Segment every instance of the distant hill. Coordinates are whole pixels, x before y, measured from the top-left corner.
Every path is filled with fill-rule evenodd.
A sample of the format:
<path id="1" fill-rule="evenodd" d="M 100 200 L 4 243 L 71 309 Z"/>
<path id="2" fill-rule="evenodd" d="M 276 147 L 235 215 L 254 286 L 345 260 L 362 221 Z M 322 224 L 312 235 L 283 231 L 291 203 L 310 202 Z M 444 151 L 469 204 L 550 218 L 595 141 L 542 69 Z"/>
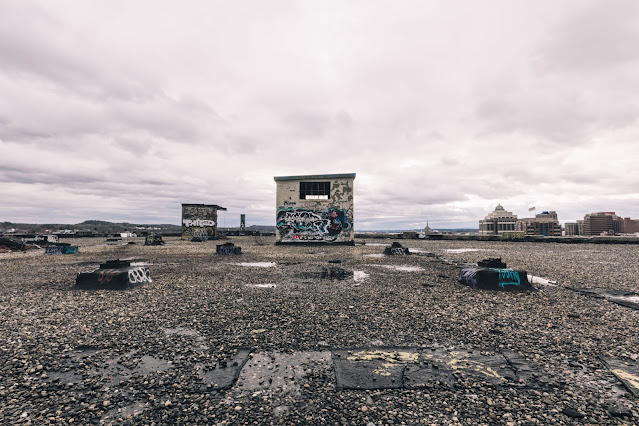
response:
<path id="1" fill-rule="evenodd" d="M 112 222 L 101 220 L 87 220 L 77 224 L 32 224 L 5 222 L 0 222 L 0 234 L 10 232 L 20 234 L 39 234 L 54 233 L 68 231 L 80 231 L 101 234 L 110 234 L 119 233 L 127 231 L 134 232 L 152 232 L 160 234 L 167 233 L 181 233 L 181 226 L 172 224 L 137 224 L 126 222 Z M 441 228 L 436 231 L 447 233 L 477 233 L 479 229 L 475 228 L 443 229 Z M 257 225 L 251 225 L 246 228 L 248 230 L 264 232 L 275 232 L 275 226 Z M 365 233 L 383 233 L 387 232 L 396 233 L 400 233 L 407 230 L 402 229 L 400 230 L 377 230 L 355 231 Z M 238 230 L 240 227 L 219 227 L 220 232 Z M 419 232 L 423 232 L 423 229 L 413 229 L 413 231 Z"/>
<path id="2" fill-rule="evenodd" d="M 120 233 L 125 231 L 136 232 L 140 232 L 145 231 L 159 233 L 177 233 L 181 232 L 181 226 L 172 224 L 136 224 L 125 222 L 116 223 L 99 220 L 88 220 L 81 223 L 75 224 L 33 224 L 4 222 L 0 223 L 0 233 L 35 234 L 55 233 L 69 231 L 81 231 L 102 234 Z"/>

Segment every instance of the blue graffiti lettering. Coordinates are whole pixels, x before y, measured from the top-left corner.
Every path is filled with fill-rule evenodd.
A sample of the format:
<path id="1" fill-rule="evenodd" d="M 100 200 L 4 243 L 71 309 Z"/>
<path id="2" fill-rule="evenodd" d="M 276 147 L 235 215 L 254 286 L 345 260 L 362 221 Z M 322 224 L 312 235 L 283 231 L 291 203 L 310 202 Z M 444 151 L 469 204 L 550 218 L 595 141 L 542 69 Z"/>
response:
<path id="1" fill-rule="evenodd" d="M 498 273 L 498 285 L 503 288 L 508 285 L 518 286 L 521 285 L 519 273 L 511 269 L 503 269 L 489 268 Z"/>

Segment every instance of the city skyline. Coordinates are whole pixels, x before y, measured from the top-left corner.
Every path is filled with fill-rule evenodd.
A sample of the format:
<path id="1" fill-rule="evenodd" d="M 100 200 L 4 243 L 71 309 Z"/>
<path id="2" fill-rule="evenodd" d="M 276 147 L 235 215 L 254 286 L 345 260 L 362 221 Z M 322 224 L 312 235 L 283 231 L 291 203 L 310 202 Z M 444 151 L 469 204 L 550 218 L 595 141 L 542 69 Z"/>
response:
<path id="1" fill-rule="evenodd" d="M 546 210 L 557 211 L 561 224 L 581 219 L 588 213 L 613 210 L 621 217 L 639 218 L 639 191 L 634 181 L 639 135 L 639 3 L 631 0 L 510 2 L 359 1 L 310 3 L 193 1 L 185 4 L 144 1 L 57 2 L 4 0 L 0 20 L 0 187 L 0 222 L 76 224 L 86 220 L 141 223 L 179 223 L 182 203 L 218 204 L 229 209 L 220 215 L 221 226 L 238 226 L 241 214 L 246 214 L 247 226 L 275 224 L 275 176 L 356 172 L 354 210 L 356 230 L 403 229 L 443 228 L 472 228 L 499 203 L 522 218 Z"/>

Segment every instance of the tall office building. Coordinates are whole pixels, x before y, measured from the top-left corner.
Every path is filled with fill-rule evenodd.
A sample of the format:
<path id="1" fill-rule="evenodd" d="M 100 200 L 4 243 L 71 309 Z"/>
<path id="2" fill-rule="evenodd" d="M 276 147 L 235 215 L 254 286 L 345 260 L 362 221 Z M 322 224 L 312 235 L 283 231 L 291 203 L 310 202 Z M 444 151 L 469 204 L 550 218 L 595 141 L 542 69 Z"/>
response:
<path id="1" fill-rule="evenodd" d="M 623 224 L 623 219 L 619 217 L 613 212 L 597 212 L 595 213 L 587 214 L 584 218 L 584 235 L 589 236 L 595 236 L 604 234 L 613 234 L 622 232 Z"/>

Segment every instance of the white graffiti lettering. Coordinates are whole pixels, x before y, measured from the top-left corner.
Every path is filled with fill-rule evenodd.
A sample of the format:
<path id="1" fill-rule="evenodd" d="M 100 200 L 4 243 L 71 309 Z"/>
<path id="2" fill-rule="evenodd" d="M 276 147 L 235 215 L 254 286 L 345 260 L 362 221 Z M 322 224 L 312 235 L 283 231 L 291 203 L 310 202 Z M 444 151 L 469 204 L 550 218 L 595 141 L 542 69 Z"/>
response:
<path id="1" fill-rule="evenodd" d="M 187 227 L 206 227 L 215 226 L 215 221 L 211 220 L 193 219 L 195 220 L 185 219 L 183 221 L 183 225 Z"/>
<path id="2" fill-rule="evenodd" d="M 152 282 L 149 269 L 140 267 L 135 269 L 129 269 L 128 274 L 129 281 L 132 283 L 137 283 Z"/>

